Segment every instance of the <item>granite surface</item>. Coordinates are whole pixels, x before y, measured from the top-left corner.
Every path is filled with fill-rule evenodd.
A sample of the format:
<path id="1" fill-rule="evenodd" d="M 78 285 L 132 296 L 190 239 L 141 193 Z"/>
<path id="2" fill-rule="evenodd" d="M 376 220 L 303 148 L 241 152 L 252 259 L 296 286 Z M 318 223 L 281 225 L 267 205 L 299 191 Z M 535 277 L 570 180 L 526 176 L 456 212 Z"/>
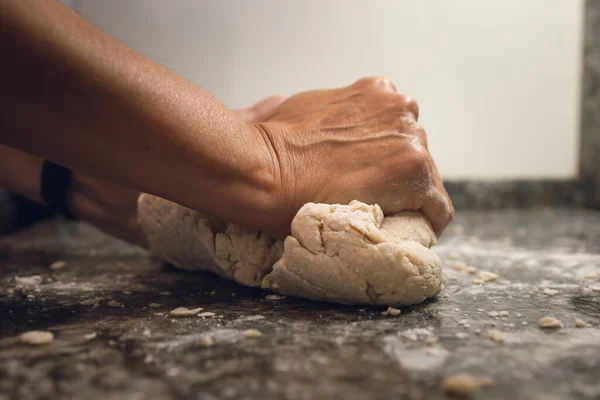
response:
<path id="1" fill-rule="evenodd" d="M 582 183 L 572 180 L 514 180 L 496 181 L 476 180 L 450 181 L 443 182 L 457 210 L 521 208 L 555 206 L 580 207 L 585 204 L 587 190 L 584 190 Z"/>
<path id="2" fill-rule="evenodd" d="M 114 240 L 83 224 L 47 221 L 18 234 L 0 238 L 0 316 L 0 399 L 443 399 L 442 378 L 451 374 L 465 372 L 495 380 L 493 387 L 476 392 L 473 398 L 500 399 L 600 399 L 600 216 L 600 212 L 563 209 L 461 212 L 436 249 L 445 261 L 446 290 L 438 299 L 404 309 L 399 316 L 382 315 L 383 308 L 347 307 L 288 298 L 269 300 L 261 290 L 240 287 L 211 275 L 181 272 L 150 259 L 144 251 Z M 34 346 L 18 343 L 17 334 L 33 329 L 50 330 L 56 338 L 48 345 Z M 215 316 L 174 318 L 168 312 L 178 306 L 199 307 Z M 498 279 L 482 285 L 473 283 L 477 276 L 466 271 L 461 263 L 498 274 Z M 563 322 L 562 329 L 539 329 L 537 321 L 542 316 L 552 316 Z M 499 344 L 487 338 L 489 329 L 499 330 L 506 343 Z M 57 260 L 66 260 L 66 267 L 52 272 L 48 265 Z M 258 329 L 263 335 L 249 338 L 247 329 Z M 40 284 L 20 278 L 41 275 Z M 585 328 L 575 328 L 574 319 L 585 320 Z M 207 348 L 206 335 L 214 341 Z"/>
<path id="3" fill-rule="evenodd" d="M 581 114 L 581 147 L 580 162 L 581 182 L 585 193 L 586 205 L 600 209 L 600 0 L 586 0 L 583 65 L 582 99 Z"/>

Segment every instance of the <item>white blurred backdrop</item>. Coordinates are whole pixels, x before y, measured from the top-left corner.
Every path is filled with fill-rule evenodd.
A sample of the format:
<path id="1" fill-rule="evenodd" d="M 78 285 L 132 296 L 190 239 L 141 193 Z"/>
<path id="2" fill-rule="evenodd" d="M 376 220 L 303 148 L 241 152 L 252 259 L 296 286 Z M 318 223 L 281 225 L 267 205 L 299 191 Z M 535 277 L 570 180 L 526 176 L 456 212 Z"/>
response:
<path id="1" fill-rule="evenodd" d="M 421 121 L 429 134 L 431 150 L 445 179 L 471 178 L 498 179 L 532 178 L 569 179 L 577 174 L 583 0 L 373 0 L 102 0 L 69 0 L 70 4 L 85 17 L 126 44 L 194 81 L 231 107 L 242 107 L 270 94 L 292 94 L 302 90 L 346 85 L 363 76 L 383 75 L 395 82 L 400 92 L 415 96 L 421 107 Z"/>

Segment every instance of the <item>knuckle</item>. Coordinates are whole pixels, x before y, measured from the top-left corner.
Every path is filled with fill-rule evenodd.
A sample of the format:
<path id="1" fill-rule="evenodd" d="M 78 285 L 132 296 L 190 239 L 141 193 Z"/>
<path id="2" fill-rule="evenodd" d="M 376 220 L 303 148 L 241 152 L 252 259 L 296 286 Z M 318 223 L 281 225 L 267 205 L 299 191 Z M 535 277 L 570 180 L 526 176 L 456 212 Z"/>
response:
<path id="1" fill-rule="evenodd" d="M 356 86 L 368 88 L 377 88 L 389 91 L 396 92 L 396 88 L 394 84 L 388 79 L 384 77 L 380 76 L 376 76 L 372 77 L 365 77 L 358 80 L 355 84 Z"/>
<path id="2" fill-rule="evenodd" d="M 409 115 L 416 120 L 418 120 L 419 114 L 419 106 L 417 102 L 413 97 L 405 95 L 396 95 L 395 107 L 400 110 L 405 114 Z"/>
<path id="3" fill-rule="evenodd" d="M 432 169 L 431 164 L 429 161 L 430 157 L 426 149 L 422 145 L 418 144 L 416 145 L 412 145 L 405 157 L 405 165 L 411 176 L 414 180 L 430 186 L 432 181 Z"/>

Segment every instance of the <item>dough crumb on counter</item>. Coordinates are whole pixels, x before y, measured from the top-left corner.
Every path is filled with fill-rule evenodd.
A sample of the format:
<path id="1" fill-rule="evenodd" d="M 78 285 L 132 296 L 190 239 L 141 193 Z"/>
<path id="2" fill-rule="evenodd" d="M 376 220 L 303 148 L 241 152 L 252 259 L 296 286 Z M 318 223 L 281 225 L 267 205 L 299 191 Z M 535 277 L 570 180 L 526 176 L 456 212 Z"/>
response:
<path id="1" fill-rule="evenodd" d="M 582 328 L 586 326 L 586 322 L 580 319 L 575 319 L 575 326 L 578 328 Z"/>
<path id="2" fill-rule="evenodd" d="M 589 280 L 595 279 L 599 276 L 598 275 L 596 272 L 592 272 L 590 273 L 586 273 L 588 274 L 584 275 L 584 279 L 591 279 Z"/>
<path id="3" fill-rule="evenodd" d="M 203 317 L 201 318 L 208 317 L 212 317 L 216 315 L 216 313 L 212 312 L 203 312 L 199 314 L 198 313 L 198 317 Z"/>
<path id="4" fill-rule="evenodd" d="M 458 271 L 463 271 L 467 269 L 467 265 L 463 262 L 462 262 L 458 261 L 460 262 L 456 262 L 452 267 L 453 270 Z"/>
<path id="5" fill-rule="evenodd" d="M 202 347 L 212 347 L 214 344 L 214 342 L 212 338 L 208 335 L 205 335 L 201 337 L 198 344 Z"/>
<path id="6" fill-rule="evenodd" d="M 505 338 L 504 334 L 500 331 L 495 329 L 490 329 L 492 330 L 488 330 L 488 337 L 494 342 L 498 344 L 504 344 L 505 342 Z"/>
<path id="7" fill-rule="evenodd" d="M 160 292 L 159 295 L 164 296 L 170 296 L 172 293 L 168 291 L 162 291 L 164 292 Z"/>
<path id="8" fill-rule="evenodd" d="M 488 388 L 494 385 L 493 379 L 489 377 L 483 377 L 479 378 L 467 373 L 462 373 L 460 374 L 452 375 L 445 378 L 442 384 L 443 389 L 446 393 L 454 396 L 466 398 L 471 396 L 473 393 L 481 388 Z"/>
<path id="9" fill-rule="evenodd" d="M 544 288 L 543 290 L 543 294 L 548 296 L 551 297 L 559 293 L 559 291 L 554 289 Z"/>
<path id="10" fill-rule="evenodd" d="M 170 311 L 170 315 L 178 317 L 184 317 L 197 315 L 201 310 L 202 312 L 202 308 L 199 308 L 189 309 L 185 307 L 179 307 Z"/>
<path id="11" fill-rule="evenodd" d="M 538 324 L 540 328 L 548 328 L 553 329 L 562 328 L 563 326 L 562 322 L 554 317 L 547 316 L 539 319 Z"/>
<path id="12" fill-rule="evenodd" d="M 246 337 L 258 337 L 262 336 L 262 334 L 259 330 L 255 329 L 248 329 L 243 332 L 243 335 Z"/>
<path id="13" fill-rule="evenodd" d="M 89 298 L 91 299 L 86 299 L 82 301 L 79 303 L 80 305 L 89 306 L 94 306 L 98 305 L 102 298 Z"/>
<path id="14" fill-rule="evenodd" d="M 49 269 L 53 271 L 57 271 L 63 269 L 67 266 L 67 263 L 65 261 L 59 260 L 58 260 L 49 265 Z"/>
<path id="15" fill-rule="evenodd" d="M 481 280 L 485 283 L 497 280 L 499 276 L 496 274 L 492 272 L 486 271 L 482 271 L 477 274 L 477 278 Z"/>
<path id="16" fill-rule="evenodd" d="M 41 275 L 32 275 L 34 276 L 24 277 L 18 277 L 18 276 L 14 278 L 17 285 L 18 286 L 36 286 L 41 284 L 43 279 Z"/>
<path id="17" fill-rule="evenodd" d="M 423 343 L 427 346 L 432 346 L 436 344 L 437 340 L 437 338 L 433 336 L 426 337 Z"/>
<path id="18" fill-rule="evenodd" d="M 265 299 L 272 301 L 274 301 L 284 299 L 286 298 L 286 296 L 282 296 L 274 294 L 270 294 L 265 296 Z"/>
<path id="19" fill-rule="evenodd" d="M 401 310 L 393 307 L 388 307 L 387 310 L 381 313 L 383 315 L 387 315 L 396 316 L 401 314 Z"/>
<path id="20" fill-rule="evenodd" d="M 114 300 L 110 300 L 108 303 L 108 306 L 111 307 L 116 308 L 120 307 L 124 307 L 124 305 L 123 304 L 118 302 Z"/>
<path id="21" fill-rule="evenodd" d="M 30 331 L 23 333 L 19 336 L 19 341 L 22 343 L 32 345 L 43 345 L 51 343 L 54 339 L 53 333 L 48 331 L 41 331 L 33 330 L 35 331 Z"/>

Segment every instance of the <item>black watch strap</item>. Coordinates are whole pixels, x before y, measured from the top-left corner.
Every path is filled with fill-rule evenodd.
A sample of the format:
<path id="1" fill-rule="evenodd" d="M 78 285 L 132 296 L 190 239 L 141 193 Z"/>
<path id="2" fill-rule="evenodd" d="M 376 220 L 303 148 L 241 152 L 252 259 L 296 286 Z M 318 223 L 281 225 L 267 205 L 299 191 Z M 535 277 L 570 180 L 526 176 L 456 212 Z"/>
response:
<path id="1" fill-rule="evenodd" d="M 40 191 L 42 199 L 50 209 L 58 213 L 62 214 L 68 218 L 72 219 L 73 215 L 69 211 L 67 206 L 66 197 L 67 191 L 69 187 L 71 179 L 71 173 L 70 169 L 64 167 L 49 161 L 45 161 L 42 168 Z"/>

